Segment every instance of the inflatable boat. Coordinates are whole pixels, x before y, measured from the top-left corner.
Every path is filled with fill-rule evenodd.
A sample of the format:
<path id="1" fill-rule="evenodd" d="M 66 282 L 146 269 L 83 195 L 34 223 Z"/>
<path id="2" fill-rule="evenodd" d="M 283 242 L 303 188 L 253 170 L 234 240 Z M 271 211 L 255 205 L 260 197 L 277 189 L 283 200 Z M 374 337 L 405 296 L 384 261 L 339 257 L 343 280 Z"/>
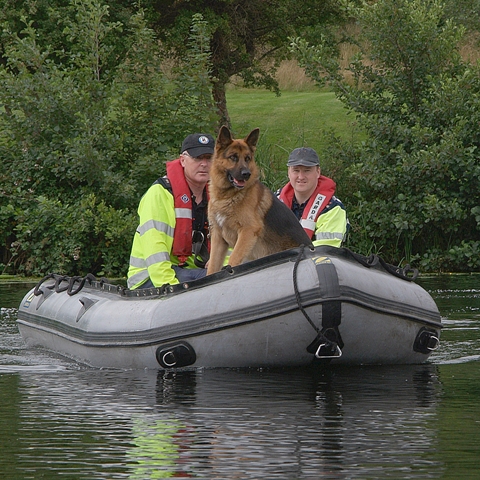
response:
<path id="1" fill-rule="evenodd" d="M 418 271 L 389 265 L 377 256 L 364 257 L 344 248 L 320 247 L 313 249 L 299 247 L 243 264 L 234 268 L 226 267 L 220 272 L 192 282 L 158 288 L 131 290 L 90 275 L 75 278 L 50 273 L 25 295 L 18 309 L 18 328 L 27 346 L 45 348 L 93 367 L 132 369 L 154 368 L 158 369 L 238 367 L 296 367 L 329 364 L 422 364 L 438 346 L 442 324 L 438 309 L 430 294 L 415 282 Z"/>

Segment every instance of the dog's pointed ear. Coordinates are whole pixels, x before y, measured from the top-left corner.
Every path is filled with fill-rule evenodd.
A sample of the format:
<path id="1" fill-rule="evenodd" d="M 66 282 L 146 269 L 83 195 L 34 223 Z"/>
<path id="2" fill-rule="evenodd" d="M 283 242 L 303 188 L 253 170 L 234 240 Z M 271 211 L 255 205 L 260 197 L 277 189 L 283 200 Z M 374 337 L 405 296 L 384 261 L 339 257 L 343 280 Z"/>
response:
<path id="1" fill-rule="evenodd" d="M 225 148 L 226 147 L 232 143 L 232 136 L 230 131 L 225 125 L 221 127 L 219 132 L 217 138 L 216 144 L 221 146 Z"/>
<path id="2" fill-rule="evenodd" d="M 259 137 L 259 128 L 255 128 L 255 129 L 251 131 L 249 135 L 245 138 L 246 143 L 251 147 L 256 147 Z"/>

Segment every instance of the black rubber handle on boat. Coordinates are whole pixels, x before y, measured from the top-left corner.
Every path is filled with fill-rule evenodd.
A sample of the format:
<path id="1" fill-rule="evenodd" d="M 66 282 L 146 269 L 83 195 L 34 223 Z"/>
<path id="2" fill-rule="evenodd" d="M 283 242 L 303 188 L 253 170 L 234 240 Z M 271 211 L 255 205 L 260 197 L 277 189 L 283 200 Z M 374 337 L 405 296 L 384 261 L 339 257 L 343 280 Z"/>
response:
<path id="1" fill-rule="evenodd" d="M 320 344 L 324 344 L 327 350 L 335 352 L 337 349 L 337 343 L 330 340 L 324 335 L 320 328 L 316 326 L 302 305 L 300 296 L 298 288 L 297 277 L 297 272 L 298 266 L 300 262 L 304 255 L 305 244 L 300 245 L 300 251 L 295 262 L 293 270 L 293 277 L 294 291 L 298 306 L 300 310 L 307 320 L 315 330 L 317 333 L 317 335 L 313 342 L 307 347 L 307 352 L 312 353 L 311 349 L 316 350 Z"/>

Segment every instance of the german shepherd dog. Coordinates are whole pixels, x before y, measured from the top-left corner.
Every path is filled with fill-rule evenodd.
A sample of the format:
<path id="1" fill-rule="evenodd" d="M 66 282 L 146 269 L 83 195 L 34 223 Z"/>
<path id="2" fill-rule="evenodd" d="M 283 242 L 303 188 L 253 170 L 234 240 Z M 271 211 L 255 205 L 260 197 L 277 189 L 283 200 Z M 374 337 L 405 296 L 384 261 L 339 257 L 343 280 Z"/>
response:
<path id="1" fill-rule="evenodd" d="M 228 127 L 222 126 L 217 139 L 210 174 L 208 214 L 211 237 L 211 251 L 207 274 L 215 273 L 222 268 L 229 247 L 233 248 L 228 264 L 233 267 L 244 262 L 302 245 L 313 246 L 310 239 L 291 210 L 276 197 L 259 179 L 260 174 L 254 156 L 259 135 L 259 128 L 253 129 L 245 139 L 233 139 Z"/>

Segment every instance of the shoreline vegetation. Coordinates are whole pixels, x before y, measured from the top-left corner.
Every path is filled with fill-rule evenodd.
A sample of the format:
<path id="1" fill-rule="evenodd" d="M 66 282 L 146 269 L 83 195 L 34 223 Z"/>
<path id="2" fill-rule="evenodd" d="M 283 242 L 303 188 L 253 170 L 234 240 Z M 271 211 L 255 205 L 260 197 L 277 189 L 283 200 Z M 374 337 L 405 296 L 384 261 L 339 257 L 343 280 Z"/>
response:
<path id="1" fill-rule="evenodd" d="M 105 13 L 97 3 L 82 3 L 85 15 L 66 16 L 67 30 L 52 40 L 51 24 L 33 20 L 23 31 L 17 23 L 16 8 L 10 8 L 12 33 L 5 36 L 0 95 L 0 145 L 3 169 L 0 193 L 0 274 L 42 276 L 46 271 L 78 276 L 90 273 L 111 278 L 126 275 L 132 235 L 138 223 L 136 209 L 141 196 L 156 179 L 165 173 L 165 162 L 175 157 L 186 132 L 216 130 L 222 117 L 239 138 L 258 126 L 261 134 L 256 156 L 263 173 L 262 181 L 274 191 L 287 181 L 286 163 L 290 151 L 301 146 L 313 147 L 319 155 L 322 173 L 337 182 L 336 194 L 346 206 L 351 226 L 346 247 L 365 256 L 376 254 L 392 265 L 409 265 L 423 272 L 471 272 L 480 270 L 479 144 L 480 44 L 475 22 L 465 38 L 464 29 L 449 18 L 440 2 L 384 0 L 356 12 L 356 23 L 327 35 L 293 37 L 285 45 L 295 60 L 282 61 L 276 75 L 279 89 L 262 73 L 273 72 L 270 64 L 260 66 L 260 72 L 240 70 L 223 78 L 220 88 L 211 76 L 208 24 L 200 14 L 193 15 L 180 47 L 178 64 L 161 48 L 161 27 L 156 34 L 150 27 L 142 9 L 134 17 L 129 36 L 116 45 L 123 55 L 109 56 L 110 41 L 118 37 L 105 34 L 118 29 L 123 22 L 95 22 Z M 101 44 L 81 41 L 85 32 L 100 34 Z M 271 86 L 276 92 L 249 85 Z M 66 35 L 73 26 L 78 35 Z M 49 48 L 54 39 L 57 50 Z"/>

